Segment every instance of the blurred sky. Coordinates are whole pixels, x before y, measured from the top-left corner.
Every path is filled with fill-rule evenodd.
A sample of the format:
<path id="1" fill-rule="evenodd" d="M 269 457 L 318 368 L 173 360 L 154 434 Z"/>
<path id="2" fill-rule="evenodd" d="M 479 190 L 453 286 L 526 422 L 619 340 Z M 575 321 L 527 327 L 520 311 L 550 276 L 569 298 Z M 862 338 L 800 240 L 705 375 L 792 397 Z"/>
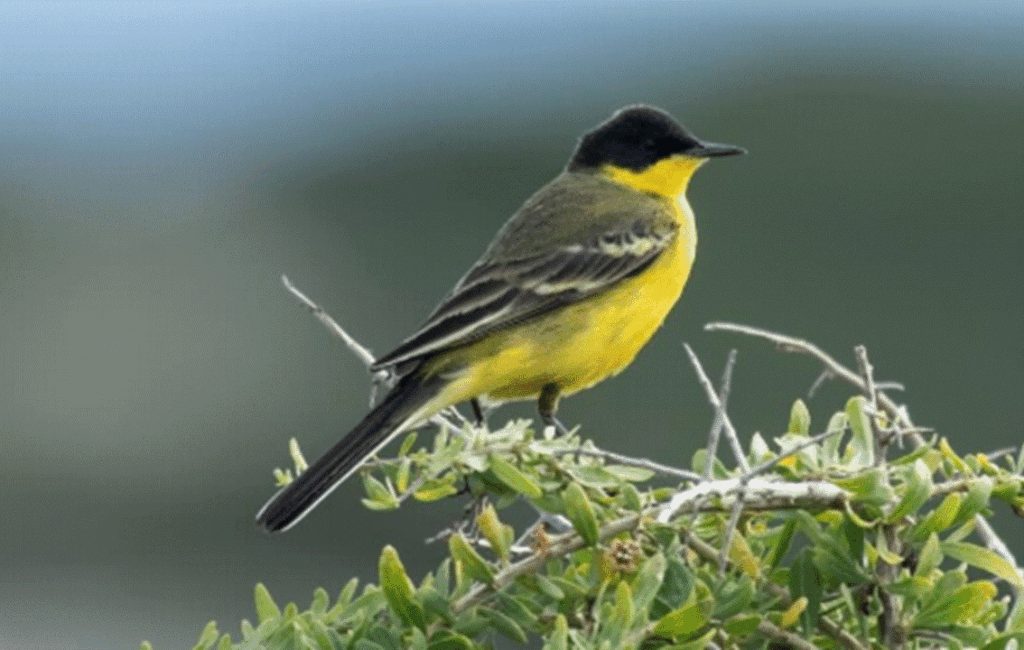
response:
<path id="1" fill-rule="evenodd" d="M 688 340 L 716 375 L 731 345 L 740 349 L 730 413 L 744 432 L 780 433 L 790 406 L 818 374 L 809 361 L 780 355 L 756 342 L 701 331 L 707 320 L 735 320 L 809 338 L 850 363 L 852 345 L 866 343 L 880 378 L 904 381 L 906 401 L 919 424 L 936 428 L 964 453 L 1020 443 L 1024 429 L 1024 119 L 1024 11 L 1020 2 L 787 2 L 569 3 L 5 3 L 0 16 L 0 531 L 0 649 L 135 647 L 145 637 L 162 649 L 189 646 L 210 617 L 232 632 L 251 613 L 251 587 L 261 579 L 276 596 L 305 604 L 318 584 L 335 593 L 352 574 L 372 581 L 381 543 L 394 541 L 415 575 L 434 565 L 442 549 L 421 546 L 448 513 L 417 504 L 401 515 L 365 512 L 355 486 L 344 488 L 292 533 L 270 537 L 254 529 L 251 516 L 271 492 L 270 468 L 286 463 L 285 441 L 295 434 L 312 457 L 361 417 L 368 390 L 364 371 L 278 285 L 284 272 L 366 344 L 383 353 L 414 328 L 523 199 L 562 168 L 578 135 L 629 102 L 660 104 L 708 139 L 744 145 L 751 156 L 715 162 L 700 172 L 689 193 L 702 235 L 696 268 L 680 307 L 626 375 L 564 403 L 563 415 L 603 446 L 686 466 L 712 416 L 680 348 Z M 819 424 L 850 395 L 844 386 L 828 385 L 809 405 Z M 1024 556 L 1019 522 L 998 510 L 1009 542 Z M 530 408 L 497 412 L 491 424 Z"/>

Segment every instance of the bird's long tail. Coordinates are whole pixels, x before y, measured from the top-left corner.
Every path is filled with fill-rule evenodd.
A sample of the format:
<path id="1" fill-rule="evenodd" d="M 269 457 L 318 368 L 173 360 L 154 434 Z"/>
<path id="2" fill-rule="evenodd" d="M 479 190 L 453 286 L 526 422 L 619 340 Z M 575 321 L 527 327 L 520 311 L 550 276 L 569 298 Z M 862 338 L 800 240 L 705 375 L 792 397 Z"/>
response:
<path id="1" fill-rule="evenodd" d="M 440 394 L 447 382 L 437 377 L 421 378 L 414 373 L 403 378 L 373 410 L 351 431 L 291 483 L 283 488 L 263 506 L 256 516 L 257 523 L 272 532 L 287 530 L 301 519 L 361 466 L 367 458 L 375 453 L 395 436 L 420 420 L 433 414 L 438 408 L 429 408 L 431 401 Z"/>

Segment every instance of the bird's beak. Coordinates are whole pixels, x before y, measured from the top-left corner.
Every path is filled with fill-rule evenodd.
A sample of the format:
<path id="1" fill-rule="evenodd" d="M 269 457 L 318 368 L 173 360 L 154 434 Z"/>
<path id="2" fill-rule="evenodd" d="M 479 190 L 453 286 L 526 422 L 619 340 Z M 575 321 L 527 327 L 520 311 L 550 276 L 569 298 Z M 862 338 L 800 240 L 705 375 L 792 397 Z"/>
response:
<path id="1" fill-rule="evenodd" d="M 700 158 L 708 158 L 745 154 L 748 152 L 740 147 L 726 144 L 702 142 L 698 145 L 691 148 L 685 152 L 685 155 Z"/>

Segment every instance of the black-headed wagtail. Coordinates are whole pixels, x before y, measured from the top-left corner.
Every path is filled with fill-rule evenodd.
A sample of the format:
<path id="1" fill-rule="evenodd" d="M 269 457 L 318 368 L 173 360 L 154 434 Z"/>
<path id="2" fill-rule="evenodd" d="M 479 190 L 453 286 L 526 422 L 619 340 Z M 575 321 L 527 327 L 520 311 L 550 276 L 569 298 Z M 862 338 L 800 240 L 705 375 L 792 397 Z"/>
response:
<path id="1" fill-rule="evenodd" d="M 294 525 L 390 440 L 449 406 L 472 399 L 478 412 L 479 404 L 537 398 L 541 419 L 553 424 L 559 398 L 583 390 L 624 369 L 658 329 L 682 292 L 694 259 L 697 236 L 693 213 L 683 194 L 694 171 L 710 158 L 745 153 L 740 147 L 702 141 L 660 109 L 632 105 L 582 137 L 565 171 L 531 197 L 504 225 L 479 260 L 441 302 L 418 331 L 373 365 L 372 370 L 393 369 L 398 379 L 388 394 L 357 426 L 286 487 L 282 488 L 257 514 L 257 523 L 274 532 Z"/>

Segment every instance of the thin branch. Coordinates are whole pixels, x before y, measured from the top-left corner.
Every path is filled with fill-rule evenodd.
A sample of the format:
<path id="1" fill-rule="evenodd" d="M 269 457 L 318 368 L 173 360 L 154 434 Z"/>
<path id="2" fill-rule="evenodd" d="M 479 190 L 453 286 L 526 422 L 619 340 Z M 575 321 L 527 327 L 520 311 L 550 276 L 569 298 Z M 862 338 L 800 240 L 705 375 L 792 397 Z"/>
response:
<path id="1" fill-rule="evenodd" d="M 720 416 L 728 439 L 737 462 L 744 474 L 749 471 L 749 464 L 741 446 L 735 429 L 730 419 L 695 353 L 689 345 L 684 343 L 685 348 L 697 372 L 699 381 L 704 388 L 710 402 Z"/>
<path id="2" fill-rule="evenodd" d="M 322 308 L 294 286 L 286 275 L 282 275 L 281 280 L 286 289 L 301 302 L 304 307 L 311 313 L 362 362 L 367 369 L 375 362 L 375 358 L 371 352 L 352 337 Z M 393 378 L 392 373 L 386 370 L 381 370 L 372 373 L 371 384 L 370 401 L 371 407 L 375 400 L 378 385 L 390 386 Z M 430 422 L 444 426 L 456 432 L 461 432 L 461 427 L 455 425 L 443 415 L 439 413 L 430 418 Z M 453 414 L 461 421 L 468 422 L 457 409 L 451 408 L 445 411 Z"/>
<path id="3" fill-rule="evenodd" d="M 544 551 L 536 553 L 497 572 L 494 576 L 490 584 L 477 583 L 463 596 L 454 602 L 451 607 L 452 614 L 458 614 L 476 603 L 489 593 L 500 591 L 516 580 L 519 576 L 536 573 L 552 559 L 565 556 L 586 546 L 586 541 L 574 532 L 551 537 Z M 635 528 L 640 524 L 643 516 L 639 513 L 633 513 L 624 517 L 606 524 L 599 529 L 599 539 L 604 539 Z"/>
<path id="4" fill-rule="evenodd" d="M 701 476 L 695 472 L 665 465 L 648 459 L 625 456 L 617 453 L 597 448 L 589 448 L 585 449 L 581 446 L 577 449 L 564 452 L 583 456 L 600 457 L 615 461 L 620 464 L 647 469 L 656 473 L 681 478 L 685 480 L 700 480 Z"/>
<path id="5" fill-rule="evenodd" d="M 309 311 L 356 355 L 365 367 L 369 368 L 375 361 L 373 354 L 352 337 L 328 314 L 317 304 L 310 299 L 293 285 L 286 275 L 282 275 L 281 280 L 286 289 L 302 302 L 304 307 Z M 387 375 L 388 373 L 382 371 L 377 374 Z"/>
<path id="6" fill-rule="evenodd" d="M 794 455 L 798 452 L 806 448 L 814 446 L 826 439 L 844 432 L 845 428 L 837 428 L 809 437 L 804 441 L 780 454 L 775 458 L 764 462 L 751 469 L 743 478 L 749 478 L 769 471 L 786 458 Z"/>
<path id="7" fill-rule="evenodd" d="M 720 433 L 723 426 L 723 419 L 720 412 L 716 412 L 713 424 L 709 433 L 707 449 L 707 457 L 703 476 L 704 480 L 710 480 L 717 453 Z M 722 406 L 722 412 L 726 410 L 731 387 L 732 374 L 738 351 L 734 348 L 730 352 L 723 373 L 719 395 L 719 401 Z"/>
<path id="8" fill-rule="evenodd" d="M 800 508 L 811 509 L 840 509 L 844 507 L 847 497 L 846 491 L 827 481 L 809 481 L 797 482 L 777 481 L 755 478 L 745 480 L 741 477 L 704 482 L 676 493 L 667 504 L 661 507 L 657 519 L 661 523 L 667 523 L 680 512 L 688 512 L 695 508 L 710 511 L 729 510 L 742 493 L 742 499 L 748 510 L 767 510 Z M 710 496 L 720 503 L 710 506 L 704 505 Z"/>
<path id="9" fill-rule="evenodd" d="M 880 466 L 885 460 L 885 448 L 888 441 L 883 441 L 875 415 L 879 412 L 878 405 L 878 393 L 874 380 L 873 367 L 868 358 L 867 349 L 865 345 L 858 345 L 853 348 L 859 369 L 865 385 L 865 391 L 870 401 L 870 409 L 871 417 L 868 418 L 872 433 L 872 443 L 874 450 L 874 466 Z"/>
<path id="10" fill-rule="evenodd" d="M 737 493 L 736 498 L 731 511 L 718 561 L 719 576 L 725 578 L 727 563 L 734 537 L 736 533 L 740 516 L 744 509 L 745 484 L 741 482 L 741 486 Z"/>
<path id="11" fill-rule="evenodd" d="M 599 527 L 598 539 L 603 540 L 637 527 L 652 514 L 659 512 L 657 520 L 667 522 L 675 512 L 704 501 L 708 493 L 719 496 L 722 505 L 708 507 L 717 511 L 730 506 L 739 488 L 748 492 L 745 502 L 748 510 L 777 509 L 819 509 L 842 508 L 847 497 L 845 491 L 828 482 L 807 482 L 803 483 L 773 482 L 755 479 L 744 485 L 737 479 L 702 483 L 681 492 L 684 498 L 677 501 L 674 497 L 669 505 L 650 510 L 645 513 L 630 513 Z M 488 593 L 500 591 L 520 576 L 537 572 L 550 560 L 567 555 L 586 546 L 586 542 L 576 531 L 550 537 L 544 549 L 497 572 L 489 584 L 476 583 L 467 593 L 452 604 L 452 611 L 457 614 L 478 602 Z"/>
<path id="12" fill-rule="evenodd" d="M 758 626 L 758 630 L 763 634 L 784 643 L 789 647 L 795 650 L 820 650 L 818 646 L 806 640 L 797 634 L 792 632 L 787 631 L 773 624 L 766 619 L 762 619 Z"/>
<path id="13" fill-rule="evenodd" d="M 863 378 L 808 341 L 749 326 L 723 322 L 713 322 L 705 325 L 705 331 L 727 331 L 765 339 L 774 343 L 783 351 L 807 354 L 817 359 L 834 375 L 853 385 L 863 392 L 867 389 Z M 881 407 L 902 425 L 903 429 L 910 430 L 912 440 L 917 448 L 926 443 L 920 436 L 905 410 L 884 393 L 880 392 L 878 398 Z"/>
<path id="14" fill-rule="evenodd" d="M 823 383 L 828 380 L 834 378 L 834 374 L 827 368 L 822 370 L 822 371 L 809 388 L 807 394 L 808 399 L 812 398 Z"/>
<path id="15" fill-rule="evenodd" d="M 863 377 L 841 364 L 832 357 L 810 342 L 759 328 L 731 323 L 721 322 L 713 322 L 705 325 L 705 331 L 726 331 L 765 339 L 774 343 L 783 351 L 804 353 L 812 356 L 824 365 L 827 370 L 863 391 L 869 390 L 869 386 Z M 922 430 L 913 424 L 905 407 L 897 404 L 876 386 L 878 403 L 893 419 L 899 433 L 909 435 L 915 447 L 920 448 L 926 444 L 920 433 Z M 1014 565 L 1018 566 L 1004 541 L 987 524 L 981 513 L 975 515 L 975 525 L 986 530 L 985 537 L 990 549 L 1000 554 Z"/>

